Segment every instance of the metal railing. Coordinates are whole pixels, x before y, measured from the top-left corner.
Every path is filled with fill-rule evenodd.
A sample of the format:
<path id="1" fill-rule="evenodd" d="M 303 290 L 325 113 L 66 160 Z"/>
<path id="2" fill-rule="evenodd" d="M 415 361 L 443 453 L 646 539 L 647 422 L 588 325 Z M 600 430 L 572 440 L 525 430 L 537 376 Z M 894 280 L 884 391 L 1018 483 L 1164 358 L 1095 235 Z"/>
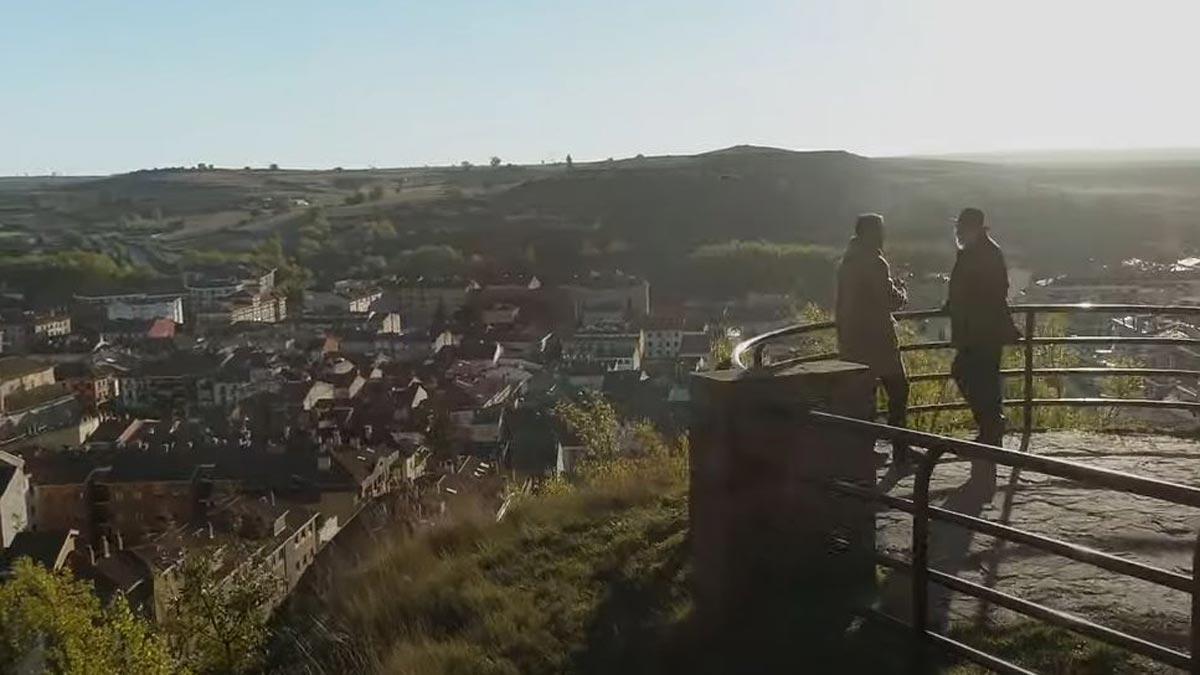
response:
<path id="1" fill-rule="evenodd" d="M 934 469 L 944 454 L 1032 471 L 1116 491 L 1153 498 L 1174 504 L 1200 508 L 1200 489 L 1062 460 L 811 410 L 802 423 L 818 427 L 843 429 L 881 439 L 901 441 L 925 452 L 914 451 L 917 463 L 911 500 L 845 481 L 837 481 L 827 486 L 838 493 L 870 501 L 911 514 L 913 522 L 909 560 L 872 552 L 876 563 L 911 574 L 912 612 L 907 623 L 883 614 L 884 619 L 907 626 L 922 639 L 999 672 L 1026 674 L 1030 671 L 930 629 L 928 600 L 931 583 L 1051 624 L 1174 667 L 1200 674 L 1200 587 L 1196 580 L 1200 554 L 1200 534 L 1195 541 L 1191 576 L 1011 526 L 930 505 L 930 485 Z M 972 532 L 1025 546 L 1186 593 L 1191 597 L 1190 654 L 1050 607 L 1002 592 L 929 566 L 929 531 L 932 520 L 952 524 Z"/>
<path id="2" fill-rule="evenodd" d="M 1035 395 L 1034 377 L 1070 375 L 1091 377 L 1140 376 L 1164 376 L 1200 378 L 1200 370 L 1164 368 L 1081 367 L 1077 368 L 1036 367 L 1034 347 L 1041 345 L 1109 346 L 1136 345 L 1194 347 L 1200 352 L 1200 338 L 1144 335 L 1125 336 L 1071 335 L 1054 336 L 1036 335 L 1039 315 L 1072 314 L 1096 314 L 1150 316 L 1200 316 L 1200 306 L 1077 303 L 1073 304 L 1035 304 L 1015 305 L 1010 308 L 1011 314 L 1023 316 L 1023 337 L 1016 345 L 1022 350 L 1023 364 L 1020 369 L 1003 369 L 1000 374 L 1005 377 L 1022 377 L 1023 383 L 1021 399 L 1004 399 L 1005 407 L 1020 407 L 1022 411 L 1022 450 L 1027 449 L 1032 431 L 1035 409 L 1056 406 L 1161 408 L 1191 411 L 1200 414 L 1200 401 L 1116 398 L 1104 397 L 1040 398 Z M 742 369 L 775 369 L 801 363 L 838 358 L 837 352 L 823 352 L 798 355 L 768 363 L 767 348 L 783 340 L 836 329 L 836 320 L 789 326 L 742 341 L 734 348 L 732 359 L 735 366 Z M 942 308 L 899 312 L 892 314 L 899 321 L 915 321 L 949 317 L 948 312 Z M 968 408 L 965 401 L 957 400 L 910 406 L 909 413 L 923 413 Z M 901 352 L 953 349 L 950 341 L 925 341 L 900 345 Z M 910 374 L 910 382 L 952 379 L 950 372 Z"/>
<path id="3" fill-rule="evenodd" d="M 911 575 L 912 612 L 907 622 L 874 612 L 890 623 L 908 626 L 920 639 L 999 672 L 1029 674 L 1028 670 L 930 629 L 928 600 L 931 583 L 1057 626 L 1162 663 L 1200 675 L 1200 587 L 1196 580 L 1200 560 L 1200 534 L 1195 541 L 1190 576 L 1047 536 L 930 504 L 930 483 L 937 464 L 944 454 L 1074 480 L 1088 485 L 1165 501 L 1173 504 L 1200 508 L 1200 489 L 1028 453 L 1034 409 L 1047 406 L 1113 406 L 1162 407 L 1200 411 L 1200 402 L 1105 398 L 1039 398 L 1034 395 L 1034 377 L 1070 375 L 1097 377 L 1132 375 L 1200 378 L 1200 371 L 1175 368 L 1037 367 L 1034 360 L 1036 344 L 1200 346 L 1200 339 L 1187 337 L 1133 336 L 1036 336 L 1038 315 L 1076 313 L 1152 316 L 1171 315 L 1200 315 L 1200 307 L 1099 304 L 1014 305 L 1011 312 L 1023 316 L 1024 336 L 1019 344 L 1024 356 L 1023 368 L 1002 370 L 1002 376 L 1024 378 L 1023 397 L 1005 400 L 1005 404 L 1023 409 L 1022 452 L 813 410 L 806 412 L 801 423 L 822 428 L 835 428 L 913 446 L 917 461 L 911 500 L 841 480 L 825 486 L 840 494 L 860 498 L 911 514 L 913 520 L 910 557 L 906 560 L 872 551 L 876 563 Z M 1019 544 L 1189 594 L 1191 603 L 1190 654 L 1077 616 L 929 567 L 929 530 L 932 521 L 954 525 L 976 533 Z M 787 327 L 744 341 L 735 348 L 732 361 L 743 369 L 771 369 L 838 356 L 831 353 L 804 354 L 769 363 L 765 357 L 768 346 L 783 339 L 837 327 L 833 321 Z M 952 401 L 910 407 L 910 413 L 966 408 L 966 402 Z M 920 320 L 947 316 L 941 309 L 896 313 L 898 320 Z M 951 348 L 950 343 L 939 341 L 901 345 L 904 351 Z M 946 380 L 950 373 L 920 373 L 909 378 L 914 381 Z"/>

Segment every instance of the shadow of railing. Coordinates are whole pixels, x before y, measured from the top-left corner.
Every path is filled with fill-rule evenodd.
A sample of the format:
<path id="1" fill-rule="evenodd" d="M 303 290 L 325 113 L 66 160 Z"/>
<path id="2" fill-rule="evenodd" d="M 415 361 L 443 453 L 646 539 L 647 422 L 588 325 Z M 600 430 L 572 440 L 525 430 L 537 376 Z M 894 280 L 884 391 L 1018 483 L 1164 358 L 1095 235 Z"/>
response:
<path id="1" fill-rule="evenodd" d="M 1165 664 L 1195 672 L 1200 671 L 1197 627 L 1200 597 L 1196 585 L 1196 558 L 1190 576 L 978 517 L 991 496 L 968 486 L 954 493 L 942 507 L 930 505 L 930 481 L 940 458 L 945 454 L 1012 467 L 1200 509 L 1200 489 L 1178 484 L 923 432 L 913 431 L 818 411 L 809 411 L 803 423 L 817 428 L 847 430 L 887 440 L 899 440 L 919 449 L 912 499 L 890 495 L 873 488 L 836 480 L 825 487 L 835 492 L 868 500 L 911 514 L 913 522 L 910 554 L 908 560 L 875 552 L 876 563 L 911 575 L 911 613 L 906 624 L 918 637 L 1000 672 L 1024 673 L 1028 671 L 944 635 L 934 626 L 945 621 L 931 620 L 930 601 L 932 584 L 942 588 L 941 592 L 959 592 L 1021 614 L 1044 621 Z M 960 578 L 955 573 L 973 534 L 982 534 L 1102 568 L 1107 571 L 1185 592 L 1192 597 L 1191 654 L 1089 621 L 1080 617 Z M 939 533 L 937 549 L 930 546 L 932 525 L 949 525 Z M 883 619 L 893 623 L 899 619 L 888 616 Z M 1193 549 L 1200 552 L 1200 538 Z"/>

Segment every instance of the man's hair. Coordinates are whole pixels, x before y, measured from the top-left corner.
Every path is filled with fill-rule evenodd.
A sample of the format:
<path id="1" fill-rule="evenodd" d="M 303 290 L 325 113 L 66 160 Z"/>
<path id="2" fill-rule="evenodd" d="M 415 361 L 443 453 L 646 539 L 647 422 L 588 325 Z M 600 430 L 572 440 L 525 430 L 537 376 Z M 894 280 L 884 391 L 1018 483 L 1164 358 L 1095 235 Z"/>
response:
<path id="1" fill-rule="evenodd" d="M 985 226 L 985 215 L 981 209 L 972 207 L 963 208 L 958 217 L 959 222 L 965 226 L 981 228 Z"/>
<path id="2" fill-rule="evenodd" d="M 858 216 L 855 223 L 855 235 L 860 236 L 870 229 L 878 230 L 882 229 L 884 219 L 879 213 L 865 213 Z"/>

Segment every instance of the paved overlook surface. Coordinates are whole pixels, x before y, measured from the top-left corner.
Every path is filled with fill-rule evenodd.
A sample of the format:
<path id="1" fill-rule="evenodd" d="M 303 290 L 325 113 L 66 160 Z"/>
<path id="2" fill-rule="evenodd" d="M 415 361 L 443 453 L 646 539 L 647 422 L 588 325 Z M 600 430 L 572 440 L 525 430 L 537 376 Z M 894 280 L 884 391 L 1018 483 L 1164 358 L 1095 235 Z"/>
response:
<path id="1" fill-rule="evenodd" d="M 969 463 L 947 455 L 933 475 L 932 494 L 934 504 L 1190 575 L 1192 555 L 1200 525 L 1200 510 L 1098 488 L 1037 473 L 1020 472 L 1013 489 L 1009 468 L 999 467 L 999 488 L 994 498 L 981 509 L 957 489 L 969 476 Z M 930 560 L 933 567 L 1017 596 L 1032 600 L 1187 651 L 1191 604 L 1185 593 L 1051 555 L 1023 545 L 1003 542 L 949 524 L 932 523 Z M 1067 432 L 1035 434 L 1030 445 L 1033 453 L 1200 487 L 1200 441 L 1177 437 Z M 943 621 L 965 625 L 979 621 L 1007 622 L 1017 617 L 1009 611 L 932 586 L 931 610 Z M 907 514 L 889 511 L 877 515 L 880 546 L 892 554 L 908 555 L 912 521 Z M 908 613 L 908 575 L 892 576 L 883 594 L 890 612 Z M 889 489 L 891 494 L 911 497 L 912 479 L 909 475 Z M 895 475 L 880 471 L 881 487 L 895 483 Z M 1020 446 L 1017 436 L 1006 439 L 1007 447 Z"/>

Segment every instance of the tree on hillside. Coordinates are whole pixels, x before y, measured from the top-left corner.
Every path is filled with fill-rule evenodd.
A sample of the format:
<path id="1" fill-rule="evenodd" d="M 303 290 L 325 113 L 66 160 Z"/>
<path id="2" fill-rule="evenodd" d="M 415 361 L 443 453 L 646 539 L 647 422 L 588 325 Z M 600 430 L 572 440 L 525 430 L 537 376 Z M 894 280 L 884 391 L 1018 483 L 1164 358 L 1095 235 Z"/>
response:
<path id="1" fill-rule="evenodd" d="M 308 213 L 306 218 L 307 222 L 299 228 L 299 239 L 296 246 L 296 255 L 301 261 L 306 263 L 319 257 L 332 237 L 332 229 L 324 210 L 318 207 L 314 207 Z"/>
<path id="2" fill-rule="evenodd" d="M 470 170 L 473 166 L 471 162 L 467 160 L 463 160 L 460 165 L 463 170 Z"/>
<path id="3" fill-rule="evenodd" d="M 496 156 L 492 156 L 490 160 L 490 166 L 493 168 L 497 168 L 501 165 L 502 161 L 500 157 Z"/>
<path id="4" fill-rule="evenodd" d="M 571 155 L 567 153 L 565 161 L 567 169 L 569 170 L 573 169 L 573 160 Z"/>
<path id="5" fill-rule="evenodd" d="M 60 303 L 68 299 L 82 288 L 107 288 L 123 282 L 136 282 L 153 278 L 154 274 L 152 270 L 124 264 L 107 254 L 84 250 L 69 250 L 43 254 L 33 254 L 10 256 L 0 256 L 0 280 L 25 292 L 28 298 L 35 302 Z"/>
<path id="6" fill-rule="evenodd" d="M 371 239 L 377 241 L 388 241 L 395 240 L 398 236 L 398 232 L 394 224 L 391 219 L 385 216 L 367 222 L 367 231 Z"/>
<path id="7" fill-rule="evenodd" d="M 447 326 L 447 313 L 443 301 L 439 298 L 436 305 L 429 328 L 429 334 L 431 338 L 436 338 L 444 332 Z"/>
<path id="8" fill-rule="evenodd" d="M 584 391 L 575 400 L 563 399 L 554 406 L 554 416 L 569 432 L 578 438 L 585 448 L 587 459 L 598 460 L 610 459 L 618 455 L 620 426 L 616 410 L 604 395 L 598 392 Z"/>
<path id="9" fill-rule="evenodd" d="M 839 252 L 831 248 L 815 245 L 733 240 L 724 243 L 703 245 L 692 252 L 685 261 L 689 287 L 703 294 L 716 297 L 725 297 L 753 292 L 794 292 L 812 301 L 828 302 L 832 296 Z"/>
<path id="10" fill-rule="evenodd" d="M 254 672 L 262 661 L 269 632 L 267 622 L 269 618 L 270 600 L 277 593 L 279 580 L 254 563 L 243 564 L 228 577 L 219 577 L 213 555 L 194 555 L 187 558 L 178 573 L 178 584 L 169 602 L 169 617 L 165 624 L 166 633 L 173 649 L 188 668 L 198 673 L 241 673 Z"/>
<path id="11" fill-rule="evenodd" d="M 280 170 L 279 169 L 279 165 L 276 163 L 271 163 L 269 166 L 269 170 L 274 171 Z"/>
<path id="12" fill-rule="evenodd" d="M 393 262 L 394 266 L 403 274 L 407 276 L 417 277 L 424 276 L 429 277 L 460 274 L 467 263 L 462 252 L 448 245 L 425 244 L 414 249 L 405 250 L 399 253 Z"/>
<path id="13" fill-rule="evenodd" d="M 118 596 L 106 607 L 94 594 L 90 583 L 77 579 L 67 570 L 51 572 L 24 557 L 15 563 L 12 576 L 0 587 L 0 662 L 20 672 L 43 672 L 68 674 L 115 673 L 160 673 L 164 675 L 181 672 L 162 638 L 158 636 L 147 622 L 134 614 L 123 597 Z"/>

